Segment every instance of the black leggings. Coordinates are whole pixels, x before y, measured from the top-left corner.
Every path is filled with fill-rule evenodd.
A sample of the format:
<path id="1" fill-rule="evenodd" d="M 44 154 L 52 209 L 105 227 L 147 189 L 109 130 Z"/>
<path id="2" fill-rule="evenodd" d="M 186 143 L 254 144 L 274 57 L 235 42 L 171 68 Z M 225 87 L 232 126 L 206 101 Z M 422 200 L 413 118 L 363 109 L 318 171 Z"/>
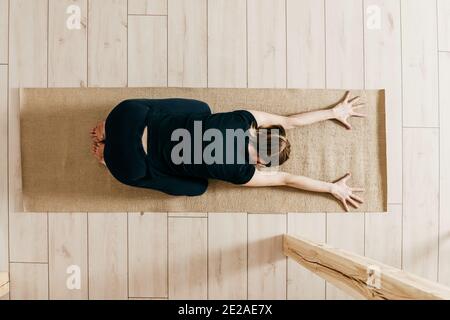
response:
<path id="1" fill-rule="evenodd" d="M 206 191 L 208 183 L 207 179 L 175 176 L 164 174 L 154 169 L 145 152 L 142 143 L 142 136 L 145 126 L 158 125 L 158 115 L 165 114 L 176 114 L 211 113 L 210 109 L 206 103 L 200 101 L 187 99 L 132 99 L 123 101 L 114 108 L 107 117 L 105 125 L 105 142 L 104 157 L 106 165 L 113 176 L 122 183 L 132 186 L 153 189 L 174 195 L 200 195 Z"/>

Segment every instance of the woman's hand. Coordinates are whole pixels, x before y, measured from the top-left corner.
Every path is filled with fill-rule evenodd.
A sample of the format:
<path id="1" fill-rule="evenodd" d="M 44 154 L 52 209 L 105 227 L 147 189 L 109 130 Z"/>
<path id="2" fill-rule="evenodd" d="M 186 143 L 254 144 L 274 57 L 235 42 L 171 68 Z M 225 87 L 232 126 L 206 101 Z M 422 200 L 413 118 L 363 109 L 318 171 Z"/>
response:
<path id="1" fill-rule="evenodd" d="M 347 202 L 356 208 L 360 207 L 358 203 L 363 203 L 363 199 L 352 193 L 355 192 L 362 192 L 365 190 L 361 188 L 352 188 L 346 185 L 347 181 L 351 176 L 349 172 L 345 176 L 333 183 L 331 190 L 331 194 L 341 202 L 348 213 L 349 209 Z"/>
<path id="2" fill-rule="evenodd" d="M 366 117 L 366 115 L 359 113 L 354 110 L 364 107 L 366 103 L 358 103 L 360 98 L 359 96 L 349 99 L 350 95 L 350 91 L 347 91 L 343 101 L 338 104 L 334 107 L 332 109 L 335 119 L 339 121 L 349 130 L 352 128 L 349 122 L 348 123 L 348 118 L 353 116 L 356 117 Z"/>

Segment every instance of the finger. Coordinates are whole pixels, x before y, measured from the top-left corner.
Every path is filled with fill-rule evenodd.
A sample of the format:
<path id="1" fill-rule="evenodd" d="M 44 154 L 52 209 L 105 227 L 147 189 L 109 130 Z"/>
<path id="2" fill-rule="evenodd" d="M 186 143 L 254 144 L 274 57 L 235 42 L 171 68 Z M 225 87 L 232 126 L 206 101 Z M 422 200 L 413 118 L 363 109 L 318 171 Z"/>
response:
<path id="1" fill-rule="evenodd" d="M 351 130 L 352 128 L 350 124 L 347 120 L 344 120 L 342 121 L 343 125 L 347 128 L 345 129 Z"/>
<path id="2" fill-rule="evenodd" d="M 354 192 L 364 192 L 365 191 L 364 188 L 351 188 L 351 191 Z"/>
<path id="3" fill-rule="evenodd" d="M 351 173 L 347 173 L 343 178 L 342 180 L 345 182 L 347 182 L 350 177 L 351 177 Z"/>
<path id="4" fill-rule="evenodd" d="M 361 117 L 363 118 L 368 116 L 365 114 L 354 112 L 352 112 L 351 115 L 355 117 Z"/>
<path id="5" fill-rule="evenodd" d="M 357 209 L 358 207 L 359 209 L 359 206 L 353 199 L 349 198 L 345 199 L 354 207 Z"/>
<path id="6" fill-rule="evenodd" d="M 352 108 L 354 109 L 361 108 L 366 106 L 366 103 L 358 103 L 356 104 L 352 104 Z"/>
<path id="7" fill-rule="evenodd" d="M 344 100 L 346 102 L 347 102 L 350 96 L 350 91 L 348 91 L 345 93 Z"/>
<path id="8" fill-rule="evenodd" d="M 342 181 L 344 183 L 348 182 L 347 181 L 350 177 L 350 173 L 346 173 L 343 177 L 340 178 L 336 181 L 338 182 Z"/>
<path id="9" fill-rule="evenodd" d="M 349 212 L 349 208 L 345 200 L 346 199 L 342 200 L 342 202 L 346 211 Z"/>
<path id="10" fill-rule="evenodd" d="M 350 103 L 359 101 L 360 97 L 361 96 L 355 96 L 355 97 L 347 101 Z"/>
<path id="11" fill-rule="evenodd" d="M 363 199 L 358 196 L 357 196 L 353 194 L 351 194 L 350 197 L 355 200 L 361 203 L 365 202 L 363 200 Z"/>

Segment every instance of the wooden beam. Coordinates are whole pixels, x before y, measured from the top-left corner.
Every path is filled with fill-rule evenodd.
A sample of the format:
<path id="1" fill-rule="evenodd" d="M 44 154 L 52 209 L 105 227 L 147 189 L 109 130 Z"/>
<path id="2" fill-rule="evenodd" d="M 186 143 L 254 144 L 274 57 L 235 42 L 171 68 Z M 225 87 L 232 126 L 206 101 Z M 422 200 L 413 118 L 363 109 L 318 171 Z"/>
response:
<path id="1" fill-rule="evenodd" d="M 9 274 L 6 272 L 0 272 L 0 299 L 9 293 Z"/>
<path id="2" fill-rule="evenodd" d="M 299 239 L 284 234 L 283 239 L 283 251 L 285 255 L 295 260 L 301 265 L 347 293 L 357 298 L 374 299 L 384 300 L 389 299 L 450 299 L 450 288 L 442 285 L 419 277 L 396 268 L 382 264 L 374 260 L 322 244 L 318 244 L 305 239 Z"/>
<path id="3" fill-rule="evenodd" d="M 9 282 L 9 277 L 8 272 L 0 272 L 0 286 L 4 285 L 5 283 Z"/>

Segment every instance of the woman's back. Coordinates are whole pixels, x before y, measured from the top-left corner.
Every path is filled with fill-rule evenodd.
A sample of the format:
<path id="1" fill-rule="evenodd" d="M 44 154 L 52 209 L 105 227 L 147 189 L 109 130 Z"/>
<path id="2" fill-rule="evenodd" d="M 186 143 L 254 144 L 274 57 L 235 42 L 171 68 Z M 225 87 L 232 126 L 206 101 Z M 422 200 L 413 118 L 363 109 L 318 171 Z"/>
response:
<path id="1" fill-rule="evenodd" d="M 224 113 L 211 114 L 202 108 L 198 112 L 184 113 L 173 113 L 168 109 L 148 117 L 148 130 L 149 134 L 148 145 L 148 166 L 154 170 L 159 170 L 167 174 L 191 177 L 220 179 L 229 182 L 241 184 L 247 182 L 252 176 L 255 169 L 254 165 L 249 163 L 248 146 L 248 131 L 255 119 L 248 111 L 242 110 Z"/>

